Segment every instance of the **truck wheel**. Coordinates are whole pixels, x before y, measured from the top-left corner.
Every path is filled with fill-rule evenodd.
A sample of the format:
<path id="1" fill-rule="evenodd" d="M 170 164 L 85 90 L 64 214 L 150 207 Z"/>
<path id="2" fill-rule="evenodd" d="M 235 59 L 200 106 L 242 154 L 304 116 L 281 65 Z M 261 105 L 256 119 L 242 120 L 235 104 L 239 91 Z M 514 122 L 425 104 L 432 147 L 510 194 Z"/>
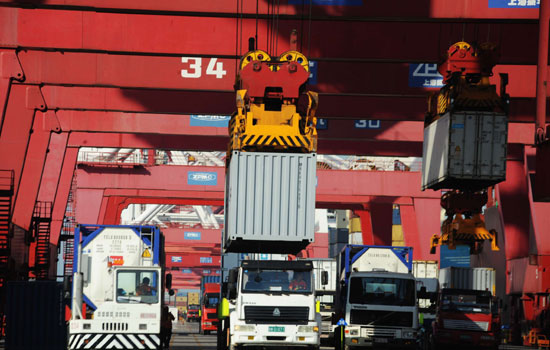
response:
<path id="1" fill-rule="evenodd" d="M 203 333 L 205 335 L 209 335 L 210 333 L 210 331 L 206 330 L 204 330 Z"/>

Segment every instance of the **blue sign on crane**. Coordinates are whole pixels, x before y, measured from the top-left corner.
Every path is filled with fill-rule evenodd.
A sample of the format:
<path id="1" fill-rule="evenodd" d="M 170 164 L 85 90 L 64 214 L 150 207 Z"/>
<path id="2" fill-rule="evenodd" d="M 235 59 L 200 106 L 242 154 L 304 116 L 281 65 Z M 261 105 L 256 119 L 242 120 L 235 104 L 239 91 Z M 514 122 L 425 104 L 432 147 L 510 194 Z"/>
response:
<path id="1" fill-rule="evenodd" d="M 488 5 L 489 8 L 540 8 L 540 0 L 489 0 Z"/>
<path id="2" fill-rule="evenodd" d="M 450 249 L 445 245 L 440 245 L 440 268 L 453 267 L 470 267 L 470 250 L 469 246 L 461 245 L 458 246 L 454 249 Z"/>
<path id="3" fill-rule="evenodd" d="M 425 63 L 418 63 L 414 64 L 409 64 L 409 87 L 437 88 L 443 87 L 443 76 L 439 74 L 437 64 Z"/>

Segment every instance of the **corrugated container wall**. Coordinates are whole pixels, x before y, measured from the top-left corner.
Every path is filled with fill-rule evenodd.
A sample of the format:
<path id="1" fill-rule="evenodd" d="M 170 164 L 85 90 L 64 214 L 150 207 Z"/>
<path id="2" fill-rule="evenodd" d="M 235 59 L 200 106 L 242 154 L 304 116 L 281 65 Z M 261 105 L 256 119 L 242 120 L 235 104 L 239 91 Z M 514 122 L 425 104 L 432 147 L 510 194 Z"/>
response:
<path id="1" fill-rule="evenodd" d="M 224 248 L 226 252 L 284 253 L 296 254 L 314 240 L 316 169 L 316 154 L 244 152 L 233 151 L 226 177 Z"/>
<path id="2" fill-rule="evenodd" d="M 188 305 L 199 305 L 200 303 L 200 294 L 197 292 L 189 292 L 187 298 L 188 296 Z"/>
<path id="3" fill-rule="evenodd" d="M 439 267 L 437 261 L 432 261 L 415 260 L 413 263 L 413 275 L 417 278 L 439 278 Z"/>
<path id="4" fill-rule="evenodd" d="M 422 189 L 434 189 L 464 187 L 472 189 L 480 189 L 505 180 L 507 140 L 507 116 L 501 113 L 479 112 L 460 112 L 453 114 L 449 113 L 428 125 L 424 130 L 423 158 L 422 171 Z"/>
<path id="5" fill-rule="evenodd" d="M 221 279 L 221 276 L 217 276 L 212 275 L 208 276 L 203 276 L 201 280 L 201 285 L 203 285 L 207 283 L 220 283 Z"/>
<path id="6" fill-rule="evenodd" d="M 494 296 L 496 292 L 496 271 L 492 268 L 471 268 L 449 267 L 440 270 L 439 282 L 441 288 L 452 288 L 476 290 L 485 290 L 490 291 Z"/>
<path id="7" fill-rule="evenodd" d="M 6 349 L 25 349 L 58 350 L 66 349 L 66 338 L 67 330 L 64 316 L 65 305 L 63 301 L 63 292 L 62 285 L 54 281 L 34 281 L 30 282 L 7 282 L 6 320 Z"/>

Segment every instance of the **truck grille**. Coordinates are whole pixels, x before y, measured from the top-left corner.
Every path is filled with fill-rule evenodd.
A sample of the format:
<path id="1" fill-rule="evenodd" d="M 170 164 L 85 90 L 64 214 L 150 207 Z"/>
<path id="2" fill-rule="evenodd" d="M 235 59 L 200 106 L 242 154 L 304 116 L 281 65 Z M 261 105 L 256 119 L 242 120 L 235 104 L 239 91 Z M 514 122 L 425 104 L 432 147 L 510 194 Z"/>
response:
<path id="1" fill-rule="evenodd" d="M 128 329 L 128 323 L 116 322 L 103 322 L 102 325 L 102 330 L 107 331 L 127 331 Z"/>
<path id="2" fill-rule="evenodd" d="M 484 321 L 463 320 L 445 319 L 443 321 L 444 328 L 449 329 L 465 330 L 474 331 L 488 331 L 489 323 Z"/>
<path id="3" fill-rule="evenodd" d="M 413 323 L 413 312 L 392 312 L 377 310 L 351 310 L 350 319 L 352 324 L 371 325 L 384 326 L 407 327 L 412 327 Z"/>
<path id="4" fill-rule="evenodd" d="M 396 331 L 392 329 L 369 328 L 368 328 L 367 328 L 362 331 L 364 333 L 361 335 L 367 338 L 380 337 L 395 338 L 395 335 Z"/>
<path id="5" fill-rule="evenodd" d="M 308 321 L 309 311 L 309 307 L 288 307 L 266 306 L 244 306 L 245 320 L 248 323 L 275 323 L 280 324 L 284 323 L 299 324 L 306 324 Z"/>

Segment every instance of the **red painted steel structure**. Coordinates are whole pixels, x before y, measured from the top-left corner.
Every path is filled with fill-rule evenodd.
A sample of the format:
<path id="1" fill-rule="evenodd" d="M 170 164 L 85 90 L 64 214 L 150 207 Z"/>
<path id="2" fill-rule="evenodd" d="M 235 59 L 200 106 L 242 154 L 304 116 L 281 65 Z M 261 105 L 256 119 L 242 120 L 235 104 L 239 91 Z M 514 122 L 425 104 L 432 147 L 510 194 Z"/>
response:
<path id="1" fill-rule="evenodd" d="M 118 169 L 110 170 L 103 167 L 86 166 L 77 169 L 77 222 L 83 222 L 103 224 L 118 224 L 122 210 L 132 203 L 223 205 L 224 169 L 219 167 L 174 166 L 167 165 L 132 169 Z M 362 221 L 364 242 L 391 245 L 391 219 L 384 217 L 384 213 L 391 213 L 391 205 L 395 203 L 401 205 L 407 243 L 414 244 L 417 258 L 431 259 L 426 248 L 430 237 L 425 233 L 439 231 L 439 215 L 424 217 L 426 206 L 432 210 L 439 205 L 439 192 L 422 192 L 416 184 L 421 173 L 415 172 L 349 171 L 333 170 L 318 170 L 318 181 L 316 198 L 317 208 L 339 208 L 354 209 L 367 219 Z M 216 173 L 218 181 L 217 186 L 196 186 L 186 184 L 188 171 L 206 171 Z M 417 205 L 423 206 L 421 210 L 415 210 Z"/>
<path id="2" fill-rule="evenodd" d="M 33 198 L 54 202 L 54 235 L 60 229 L 79 147 L 86 145 L 149 148 L 183 148 L 215 150 L 225 148 L 225 134 L 216 134 L 213 128 L 176 130 L 181 124 L 174 125 L 171 133 L 155 132 L 161 125 L 153 125 L 155 134 L 125 120 L 122 112 L 161 114 L 227 114 L 234 109 L 232 87 L 235 62 L 246 50 L 246 39 L 255 35 L 257 16 L 259 49 L 267 47 L 275 14 L 270 2 L 243 0 L 241 9 L 233 3 L 208 0 L 190 0 L 183 2 L 142 0 L 109 2 L 104 0 L 28 0 L 24 2 L 0 0 L 0 165 L 16 172 L 15 224 L 24 228 L 28 226 Z M 421 149 L 419 129 L 426 109 L 424 91 L 407 85 L 408 63 L 435 63 L 445 47 L 459 39 L 500 41 L 501 64 L 494 71 L 510 73 L 511 121 L 522 123 L 510 128 L 511 143 L 532 144 L 536 109 L 534 76 L 540 84 L 547 79 L 547 60 L 537 58 L 537 34 L 541 32 L 536 18 L 547 20 L 548 1 L 542 0 L 540 13 L 535 9 L 488 8 L 486 1 L 400 0 L 391 3 L 367 2 L 360 7 L 292 5 L 283 0 L 278 10 L 278 32 L 271 36 L 279 52 L 288 49 L 286 40 L 291 29 L 297 28 L 302 34 L 299 49 L 318 62 L 318 83 L 315 89 L 321 93 L 318 116 L 329 118 L 329 130 L 319 132 L 320 153 L 400 155 L 418 155 Z M 546 204 L 533 201 L 530 180 L 532 155 L 521 146 L 511 145 L 507 179 L 497 191 L 505 228 L 509 278 L 508 291 L 526 305 L 526 317 L 533 319 L 537 313 L 531 293 L 548 293 L 548 278 L 536 279 L 548 263 L 548 243 L 544 238 Z M 414 198 L 410 203 L 401 205 L 402 218 L 407 238 L 429 236 L 434 230 L 424 234 L 425 220 L 439 208 L 426 198 Z M 382 130 L 354 130 L 352 119 L 381 119 Z M 548 169 L 550 154 L 546 143 L 537 154 L 537 178 Z M 76 126 L 58 124 L 64 113 L 76 113 L 94 123 Z M 202 58 L 202 79 L 182 78 L 182 69 L 192 74 L 194 58 L 183 63 L 182 57 Z M 212 58 L 223 63 L 226 73 L 221 79 L 205 73 Z M 118 193 L 110 205 L 118 205 L 148 192 Z M 120 113 L 117 123 L 98 119 L 98 113 Z M 542 30 L 538 56 L 547 52 L 546 30 Z M 535 194 L 550 193 L 550 186 L 538 180 Z M 366 227 L 378 226 L 369 222 L 367 212 L 357 207 Z M 545 112 L 538 112 L 537 127 L 549 122 Z M 338 200 L 337 193 L 326 202 L 335 207 L 346 203 Z M 537 90 L 539 106 L 546 99 L 539 86 Z M 374 35 L 348 35 L 351 33 L 378 33 Z M 535 236 L 530 236 L 530 224 L 535 228 Z M 42 173 L 39 190 L 37 184 L 38 173 Z M 517 203 L 528 205 L 518 211 Z M 125 126 L 124 133 L 114 126 Z M 539 75 L 534 69 L 538 61 Z M 530 248 L 537 246 L 536 255 Z"/>

